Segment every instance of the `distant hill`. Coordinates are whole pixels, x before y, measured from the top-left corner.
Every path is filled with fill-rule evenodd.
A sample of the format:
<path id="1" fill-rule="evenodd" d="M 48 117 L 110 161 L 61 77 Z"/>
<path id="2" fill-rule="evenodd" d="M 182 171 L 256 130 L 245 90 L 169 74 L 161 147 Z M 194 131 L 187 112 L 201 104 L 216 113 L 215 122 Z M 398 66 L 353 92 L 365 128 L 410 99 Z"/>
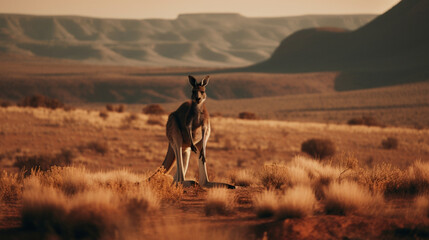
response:
<path id="1" fill-rule="evenodd" d="M 425 80 L 429 79 L 429 0 L 403 0 L 391 9 L 359 29 L 352 31 L 336 28 L 311 28 L 296 32 L 283 40 L 268 60 L 250 67 L 246 71 L 281 72 L 342 71 L 336 80 L 336 90 L 348 90 L 381 86 Z"/>
<path id="2" fill-rule="evenodd" d="M 13 54 L 17 53 L 37 56 L 76 60 L 88 63 L 103 63 L 127 65 L 168 66 L 229 66 L 243 66 L 255 63 L 269 58 L 271 54 L 280 41 L 290 34 L 301 29 L 317 27 L 335 27 L 353 30 L 365 24 L 374 18 L 374 15 L 333 15 L 266 18 L 250 18 L 235 14 L 183 14 L 172 20 L 157 19 L 131 20 L 105 19 L 71 16 L 39 16 L 4 14 L 0 14 L 0 52 Z"/>

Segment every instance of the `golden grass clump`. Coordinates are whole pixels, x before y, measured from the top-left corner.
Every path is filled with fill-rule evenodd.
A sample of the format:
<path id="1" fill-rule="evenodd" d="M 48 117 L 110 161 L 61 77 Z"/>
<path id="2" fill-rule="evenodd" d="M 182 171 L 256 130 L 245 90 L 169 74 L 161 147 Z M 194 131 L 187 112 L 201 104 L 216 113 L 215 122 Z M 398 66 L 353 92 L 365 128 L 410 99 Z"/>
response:
<path id="1" fill-rule="evenodd" d="M 207 198 L 205 204 L 205 212 L 207 216 L 219 214 L 220 215 L 226 215 L 230 214 L 233 209 L 233 200 L 231 196 L 229 194 L 228 190 L 224 188 L 213 188 L 208 190 Z"/>
<path id="2" fill-rule="evenodd" d="M 163 201 L 168 202 L 179 202 L 183 195 L 183 187 L 181 184 L 175 185 L 177 184 L 172 184 L 173 180 L 173 178 L 169 175 L 163 174 L 162 171 L 155 173 L 150 179 L 148 183 L 151 188 L 157 197 Z"/>
<path id="3" fill-rule="evenodd" d="M 278 207 L 278 198 L 273 190 L 264 190 L 263 192 L 254 196 L 253 204 L 254 210 L 259 218 L 265 218 L 274 216 L 275 213 Z"/>
<path id="4" fill-rule="evenodd" d="M 255 181 L 255 177 L 253 173 L 248 170 L 244 169 L 246 170 L 236 170 L 231 172 L 230 175 L 231 182 L 232 182 L 237 186 L 242 186 L 246 187 L 252 185 Z"/>
<path id="5" fill-rule="evenodd" d="M 22 192 L 22 187 L 24 175 L 23 172 L 13 174 L 3 170 L 0 174 L 0 201 L 4 202 L 15 201 L 21 198 Z"/>
<path id="6" fill-rule="evenodd" d="M 385 202 L 381 194 L 377 193 L 372 193 L 367 189 L 361 186 L 354 182 L 348 181 L 343 181 L 341 182 L 334 182 L 324 189 L 324 206 L 326 214 L 343 215 L 348 215 L 354 213 L 365 215 L 369 215 L 373 213 Z"/>
<path id="7" fill-rule="evenodd" d="M 136 182 L 136 180 L 142 180 L 141 176 L 123 170 L 104 173 L 91 173 L 82 168 L 64 167 L 55 167 L 46 172 L 40 172 L 32 171 L 31 175 L 24 180 L 22 220 L 24 228 L 39 231 L 45 234 L 69 239 L 80 238 L 98 239 L 103 238 L 116 238 L 129 228 L 141 226 L 141 220 L 150 212 L 159 208 L 159 199 L 147 182 Z"/>
<path id="8" fill-rule="evenodd" d="M 317 201 L 313 192 L 310 186 L 304 186 L 296 186 L 287 190 L 280 198 L 277 211 L 276 212 L 276 216 L 278 219 L 293 218 L 301 218 L 312 215 L 314 211 Z"/>
<path id="9" fill-rule="evenodd" d="M 288 177 L 288 171 L 286 166 L 278 164 L 274 163 L 276 164 L 266 164 L 263 168 L 260 177 L 261 182 L 263 186 L 269 189 L 281 189 L 289 186 Z"/>

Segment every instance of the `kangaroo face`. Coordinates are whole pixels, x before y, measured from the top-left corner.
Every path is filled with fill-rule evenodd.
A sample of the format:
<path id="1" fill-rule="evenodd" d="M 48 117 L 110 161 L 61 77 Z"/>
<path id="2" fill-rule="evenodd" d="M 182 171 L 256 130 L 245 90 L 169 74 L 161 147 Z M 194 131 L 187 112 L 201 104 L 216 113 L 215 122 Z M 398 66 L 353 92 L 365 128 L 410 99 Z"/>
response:
<path id="1" fill-rule="evenodd" d="M 197 104 L 199 104 L 203 103 L 206 99 L 207 95 L 206 96 L 205 86 L 208 84 L 209 76 L 206 76 L 199 84 L 193 76 L 187 76 L 189 77 L 189 81 L 192 86 L 193 87 L 192 92 L 191 100 Z"/>

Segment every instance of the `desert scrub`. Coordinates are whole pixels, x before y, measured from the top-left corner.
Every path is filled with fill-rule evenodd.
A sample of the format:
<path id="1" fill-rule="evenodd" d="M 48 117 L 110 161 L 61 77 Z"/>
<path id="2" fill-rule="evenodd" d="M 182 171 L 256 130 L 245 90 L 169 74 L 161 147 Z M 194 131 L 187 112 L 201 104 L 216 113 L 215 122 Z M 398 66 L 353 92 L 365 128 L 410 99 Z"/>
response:
<path id="1" fill-rule="evenodd" d="M 289 186 L 288 175 L 288 171 L 286 166 L 278 164 L 274 163 L 276 164 L 268 164 L 264 165 L 264 166 L 261 173 L 260 174 L 260 179 L 263 186 L 268 189 L 281 189 Z"/>
<path id="2" fill-rule="evenodd" d="M 397 138 L 392 137 L 388 137 L 388 138 L 382 140 L 381 145 L 383 149 L 388 149 L 386 150 L 393 149 L 397 149 L 398 147 L 398 142 L 399 142 Z"/>
<path id="3" fill-rule="evenodd" d="M 30 169 L 38 169 L 42 171 L 48 170 L 53 166 L 67 166 L 71 165 L 75 156 L 74 151 L 67 149 L 62 149 L 60 153 L 53 155 L 34 155 L 30 156 L 26 155 L 18 156 L 15 157 L 16 161 L 15 160 L 14 166 L 26 171 L 26 175 L 30 174 Z"/>
<path id="4" fill-rule="evenodd" d="M 38 231 L 47 236 L 54 236 L 65 239 L 84 238 L 94 239 L 123 238 L 127 235 L 127 231 L 133 228 L 138 228 L 146 217 L 148 212 L 155 211 L 159 208 L 159 199 L 148 184 L 144 182 L 135 182 L 145 177 L 124 170 L 92 173 L 82 168 L 65 167 L 65 168 L 56 167 L 46 172 L 32 171 L 31 175 L 24 180 L 22 218 L 23 228 Z"/>
<path id="5" fill-rule="evenodd" d="M 12 174 L 4 170 L 0 173 L 0 201 L 5 202 L 17 201 L 17 200 L 21 198 L 23 181 L 24 177 L 24 172 L 16 173 Z"/>
<path id="6" fill-rule="evenodd" d="M 231 213 L 233 209 L 233 200 L 230 194 L 229 195 L 229 190 L 225 188 L 211 188 L 213 189 L 209 189 L 205 203 L 205 205 L 204 209 L 207 216 L 219 214 L 220 215 L 227 215 Z"/>
<path id="7" fill-rule="evenodd" d="M 64 103 L 63 103 L 57 99 L 48 97 L 41 95 L 37 94 L 35 95 L 26 97 L 19 102 L 17 106 L 24 107 L 31 107 L 36 108 L 41 107 L 53 109 L 62 108 L 64 108 Z"/>
<path id="8" fill-rule="evenodd" d="M 149 104 L 142 109 L 142 113 L 152 115 L 161 115 L 165 114 L 165 111 L 163 107 L 162 109 L 162 106 L 158 104 Z"/>
<path id="9" fill-rule="evenodd" d="M 275 213 L 278 207 L 278 198 L 276 194 L 273 190 L 265 190 L 261 193 L 257 194 L 253 197 L 253 207 L 256 214 L 259 218 L 265 218 L 274 216 Z"/>
<path id="10" fill-rule="evenodd" d="M 238 116 L 239 120 L 240 119 L 255 120 L 258 119 L 258 118 L 255 113 L 249 112 L 240 112 Z"/>
<path id="11" fill-rule="evenodd" d="M 314 139 L 309 139 L 302 143 L 301 147 L 301 151 L 304 152 L 317 159 L 323 159 L 334 155 L 336 151 L 335 145 L 331 140 L 327 139 L 323 139 L 313 138 Z"/>
<path id="12" fill-rule="evenodd" d="M 374 214 L 377 210 L 381 208 L 384 203 L 384 200 L 381 194 L 377 193 L 371 193 L 367 188 L 363 187 L 358 184 L 354 182 L 348 181 L 344 181 L 340 182 L 334 182 L 324 189 L 324 209 L 327 214 L 342 215 L 356 214 L 363 215 L 370 215 Z"/>
<path id="13" fill-rule="evenodd" d="M 107 142 L 97 141 L 90 141 L 90 142 L 78 146 L 77 149 L 78 149 L 80 153 L 84 153 L 87 150 L 104 155 L 107 153 L 108 153 L 109 147 Z"/>
<path id="14" fill-rule="evenodd" d="M 347 124 L 352 125 L 358 125 L 375 126 L 382 126 L 374 117 L 368 116 L 361 116 L 363 117 L 354 118 L 350 119 L 347 123 Z"/>
<path id="15" fill-rule="evenodd" d="M 254 183 L 255 179 L 255 177 L 253 173 L 248 170 L 235 170 L 230 173 L 230 177 L 231 181 L 232 182 L 237 186 L 249 186 Z"/>
<path id="16" fill-rule="evenodd" d="M 275 215 L 277 219 L 294 218 L 301 218 L 312 215 L 316 206 L 317 202 L 314 194 L 310 186 L 304 186 L 296 186 L 287 190 L 284 194 L 280 196 L 279 202 L 278 204 L 278 208 Z"/>

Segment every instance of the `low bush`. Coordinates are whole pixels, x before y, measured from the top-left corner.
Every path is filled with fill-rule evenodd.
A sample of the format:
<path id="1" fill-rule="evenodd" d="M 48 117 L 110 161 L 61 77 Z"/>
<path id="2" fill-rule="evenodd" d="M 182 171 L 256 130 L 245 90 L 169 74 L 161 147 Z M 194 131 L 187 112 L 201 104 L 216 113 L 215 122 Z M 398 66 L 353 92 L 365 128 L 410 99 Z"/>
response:
<path id="1" fill-rule="evenodd" d="M 109 148 L 107 142 L 93 141 L 91 141 L 87 143 L 79 146 L 77 147 L 80 152 L 82 153 L 86 151 L 87 150 L 104 155 L 107 153 L 108 153 Z"/>
<path id="2" fill-rule="evenodd" d="M 111 104 L 106 104 L 106 110 L 108 111 L 121 113 L 125 111 L 125 105 L 121 105 L 123 104 L 116 106 L 115 106 Z"/>
<path id="3" fill-rule="evenodd" d="M 0 201 L 7 202 L 13 201 L 17 201 L 21 197 L 22 191 L 22 187 L 24 176 L 23 172 L 13 174 L 3 170 L 0 174 Z"/>
<path id="4" fill-rule="evenodd" d="M 382 126 L 374 117 L 368 116 L 361 116 L 363 117 L 354 118 L 350 119 L 347 123 L 347 124 L 352 125 L 358 125 L 375 126 Z"/>
<path id="5" fill-rule="evenodd" d="M 273 190 L 266 190 L 261 193 L 254 196 L 253 204 L 254 210 L 256 214 L 259 218 L 265 218 L 274 216 L 275 212 L 277 211 L 278 205 L 278 198 Z"/>
<path id="6" fill-rule="evenodd" d="M 260 176 L 261 182 L 264 187 L 268 189 L 281 189 L 289 186 L 289 183 L 288 170 L 286 166 L 278 164 L 269 164 L 271 165 L 266 164 L 263 168 Z"/>
<path id="7" fill-rule="evenodd" d="M 161 115 L 165 114 L 165 110 L 164 109 L 161 105 L 157 104 L 150 104 L 146 106 L 141 111 L 145 114 L 157 115 Z"/>
<path id="8" fill-rule="evenodd" d="M 26 97 L 19 102 L 17 106 L 24 107 L 31 107 L 35 108 L 40 107 L 49 108 L 51 109 L 64 108 L 64 103 L 63 103 L 57 99 L 48 97 L 41 95 L 37 94 L 32 96 Z"/>
<path id="9" fill-rule="evenodd" d="M 255 182 L 255 178 L 254 174 L 253 174 L 247 170 L 238 170 L 230 173 L 230 178 L 234 185 L 239 186 L 245 186 L 243 187 L 249 186 Z"/>
<path id="10" fill-rule="evenodd" d="M 381 145 L 383 149 L 397 149 L 398 147 L 398 139 L 393 137 L 389 137 L 387 138 L 383 140 L 382 139 Z"/>
<path id="11" fill-rule="evenodd" d="M 100 111 L 99 115 L 100 117 L 101 118 L 105 120 L 107 119 L 109 115 L 108 114 L 106 111 Z"/>
<path id="12" fill-rule="evenodd" d="M 26 171 L 25 174 L 26 175 L 30 174 L 30 169 L 37 169 L 43 171 L 49 170 L 53 166 L 67 166 L 71 165 L 74 158 L 75 158 L 75 154 L 71 150 L 67 149 L 62 149 L 61 152 L 55 155 L 34 155 L 30 156 L 26 155 L 18 156 L 15 157 L 16 161 L 15 160 L 14 166 Z"/>
<path id="13" fill-rule="evenodd" d="M 314 138 L 306 141 L 302 143 L 301 147 L 301 151 L 304 152 L 317 159 L 323 159 L 334 155 L 336 151 L 335 145 L 331 140 L 327 139 L 320 139 Z"/>
<path id="14" fill-rule="evenodd" d="M 1 100 L 0 98 L 0 107 L 6 108 L 10 106 L 12 106 L 12 102 L 5 100 Z"/>
<path id="15" fill-rule="evenodd" d="M 367 189 L 361 186 L 354 182 L 346 181 L 340 182 L 334 182 L 324 189 L 324 196 L 325 194 L 324 205 L 325 211 L 327 214 L 342 215 L 348 215 L 352 213 L 363 215 L 368 215 L 372 214 L 379 209 L 384 202 L 382 195 L 378 193 L 372 193 Z"/>
<path id="16" fill-rule="evenodd" d="M 254 120 L 258 119 L 255 113 L 249 112 L 240 112 L 238 116 L 239 119 L 243 119 Z"/>
<path id="17" fill-rule="evenodd" d="M 291 218 L 301 218 L 312 215 L 314 211 L 317 202 L 314 194 L 310 186 L 297 186 L 287 190 L 280 198 L 278 206 L 278 210 L 276 212 L 276 218 L 280 219 Z"/>

